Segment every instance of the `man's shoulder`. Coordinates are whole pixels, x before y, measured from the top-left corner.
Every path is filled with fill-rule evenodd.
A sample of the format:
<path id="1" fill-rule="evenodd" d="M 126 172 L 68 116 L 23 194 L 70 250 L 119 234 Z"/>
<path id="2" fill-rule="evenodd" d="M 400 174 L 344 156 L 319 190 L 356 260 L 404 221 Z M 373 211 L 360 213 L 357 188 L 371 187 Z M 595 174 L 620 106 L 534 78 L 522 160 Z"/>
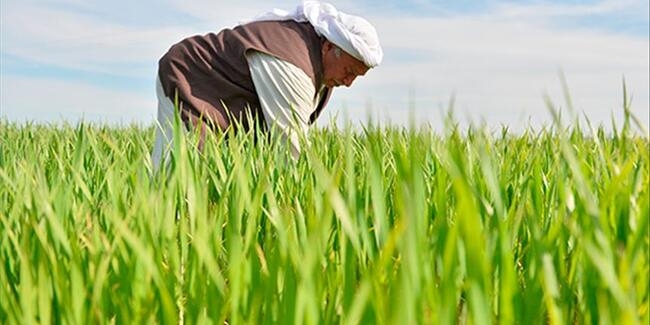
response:
<path id="1" fill-rule="evenodd" d="M 242 25 L 237 26 L 232 30 L 244 30 L 267 31 L 282 31 L 280 30 L 293 31 L 303 33 L 315 34 L 314 27 L 308 22 L 299 22 L 292 20 L 284 20 L 282 21 L 255 21 L 247 23 Z"/>

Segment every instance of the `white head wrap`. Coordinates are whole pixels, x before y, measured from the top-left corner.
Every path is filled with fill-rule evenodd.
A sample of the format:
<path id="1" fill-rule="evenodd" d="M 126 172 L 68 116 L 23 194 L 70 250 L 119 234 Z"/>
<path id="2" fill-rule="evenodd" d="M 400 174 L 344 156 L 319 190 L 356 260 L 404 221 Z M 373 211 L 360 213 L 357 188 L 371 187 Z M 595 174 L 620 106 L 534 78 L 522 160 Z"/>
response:
<path id="1" fill-rule="evenodd" d="M 383 52 L 381 48 L 376 30 L 368 21 L 360 17 L 343 13 L 339 11 L 331 4 L 318 1 L 310 1 L 306 0 L 292 12 L 276 9 L 253 19 L 252 21 L 258 21 L 293 20 L 299 22 L 309 22 L 314 28 L 317 34 L 324 37 L 328 40 L 336 45 L 352 56 L 361 61 L 369 68 L 375 67 L 381 63 L 383 56 Z"/>

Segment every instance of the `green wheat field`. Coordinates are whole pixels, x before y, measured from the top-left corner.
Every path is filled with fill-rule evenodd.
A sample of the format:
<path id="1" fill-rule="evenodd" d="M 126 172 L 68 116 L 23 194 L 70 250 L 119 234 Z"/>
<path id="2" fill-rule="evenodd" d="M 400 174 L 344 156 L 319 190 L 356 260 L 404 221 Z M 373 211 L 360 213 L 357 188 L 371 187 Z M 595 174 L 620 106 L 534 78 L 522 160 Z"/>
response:
<path id="1" fill-rule="evenodd" d="M 495 132 L 482 127 L 457 128 L 450 122 L 445 131 L 405 127 L 319 128 L 310 134 L 311 147 L 295 162 L 273 141 L 254 141 L 254 134 L 239 134 L 224 142 L 222 135 L 209 140 L 201 152 L 195 149 L 196 137 L 175 132 L 176 144 L 169 167 L 153 174 L 149 157 L 155 132 L 154 127 L 113 127 L 89 124 L 61 126 L 0 122 L 0 324 L 158 324 L 650 324 L 649 140 L 646 132 L 635 132 L 629 115 L 624 124 L 609 131 L 586 122 L 514 133 L 504 129 Z"/>

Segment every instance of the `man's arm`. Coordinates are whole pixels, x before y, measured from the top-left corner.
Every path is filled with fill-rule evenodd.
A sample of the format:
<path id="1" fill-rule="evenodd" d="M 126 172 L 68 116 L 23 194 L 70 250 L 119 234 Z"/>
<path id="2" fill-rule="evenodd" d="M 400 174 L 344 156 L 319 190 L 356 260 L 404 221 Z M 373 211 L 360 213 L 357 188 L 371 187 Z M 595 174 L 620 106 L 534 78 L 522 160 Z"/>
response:
<path id="1" fill-rule="evenodd" d="M 306 135 L 310 116 L 314 109 L 315 88 L 310 78 L 299 68 L 287 62 L 267 54 L 251 50 L 247 55 L 250 70 L 253 82 L 260 101 L 262 111 L 268 127 L 281 136 L 283 141 L 287 142 L 290 147 L 292 155 L 296 160 L 300 153 L 300 145 L 299 138 Z"/>

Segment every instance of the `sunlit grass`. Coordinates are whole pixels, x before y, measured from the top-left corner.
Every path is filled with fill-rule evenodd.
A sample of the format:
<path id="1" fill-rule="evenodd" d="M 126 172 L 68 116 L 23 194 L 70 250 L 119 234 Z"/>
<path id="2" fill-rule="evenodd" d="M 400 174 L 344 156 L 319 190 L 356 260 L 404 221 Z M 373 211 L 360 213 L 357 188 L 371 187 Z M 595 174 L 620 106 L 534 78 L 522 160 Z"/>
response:
<path id="1" fill-rule="evenodd" d="M 344 324 L 561 323 L 649 324 L 649 137 L 629 132 L 629 125 L 616 131 L 556 127 L 513 134 L 474 127 L 463 131 L 452 127 L 440 134 L 426 128 L 368 127 L 362 130 L 328 128 L 311 133 L 312 147 L 295 163 L 280 148 L 242 133 L 228 141 L 208 141 L 202 153 L 192 149 L 194 139 L 181 137 L 169 167 L 151 177 L 149 155 L 153 138 L 153 128 L 113 128 L 81 124 L 76 126 L 17 125 L 2 121 L 0 129 L 0 323 L 106 323 L 136 324 L 159 323 Z"/>

